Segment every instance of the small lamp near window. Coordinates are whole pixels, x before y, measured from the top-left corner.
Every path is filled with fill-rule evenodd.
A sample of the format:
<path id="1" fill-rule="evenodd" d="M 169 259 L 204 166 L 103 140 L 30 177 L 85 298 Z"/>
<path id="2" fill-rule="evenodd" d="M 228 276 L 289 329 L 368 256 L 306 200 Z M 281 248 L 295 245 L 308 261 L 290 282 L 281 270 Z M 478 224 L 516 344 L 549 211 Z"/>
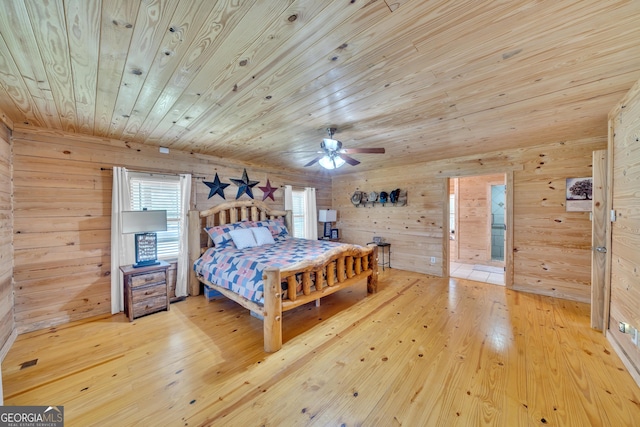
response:
<path id="1" fill-rule="evenodd" d="M 122 234 L 135 234 L 136 263 L 132 266 L 136 268 L 160 264 L 157 258 L 157 236 L 156 231 L 167 231 L 167 210 L 145 210 L 139 211 L 122 211 Z"/>
<path id="2" fill-rule="evenodd" d="M 324 222 L 324 238 L 331 238 L 331 233 L 332 223 L 336 221 L 337 217 L 337 210 L 325 209 L 327 210 L 320 210 L 318 214 L 318 218 L 319 222 Z"/>

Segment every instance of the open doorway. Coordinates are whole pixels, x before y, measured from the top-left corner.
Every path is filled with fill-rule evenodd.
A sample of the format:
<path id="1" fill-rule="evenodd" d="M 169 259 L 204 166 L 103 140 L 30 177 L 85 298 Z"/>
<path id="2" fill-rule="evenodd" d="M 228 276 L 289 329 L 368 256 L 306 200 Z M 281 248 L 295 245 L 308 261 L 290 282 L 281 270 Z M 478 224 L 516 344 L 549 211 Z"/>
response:
<path id="1" fill-rule="evenodd" d="M 491 230 L 490 245 L 491 261 L 502 262 L 504 267 L 505 238 L 506 224 L 506 184 L 490 184 L 490 199 L 491 219 L 490 224 Z"/>
<path id="2" fill-rule="evenodd" d="M 505 174 L 485 175 L 453 178 L 449 179 L 449 227 L 450 231 L 449 244 L 449 276 L 500 285 L 505 285 L 505 265 L 507 218 L 507 198 Z"/>

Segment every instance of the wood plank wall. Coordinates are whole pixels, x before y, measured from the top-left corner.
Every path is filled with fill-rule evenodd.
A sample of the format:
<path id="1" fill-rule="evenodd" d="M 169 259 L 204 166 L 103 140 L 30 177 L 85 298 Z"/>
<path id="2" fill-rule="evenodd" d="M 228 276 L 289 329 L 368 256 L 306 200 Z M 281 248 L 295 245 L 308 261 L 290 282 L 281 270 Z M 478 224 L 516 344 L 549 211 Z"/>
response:
<path id="1" fill-rule="evenodd" d="M 12 277 L 13 273 L 12 217 L 11 194 L 11 146 L 9 129 L 0 122 L 0 350 L 7 344 L 15 330 L 14 317 L 14 307 Z"/>
<path id="2" fill-rule="evenodd" d="M 14 246 L 15 318 L 19 333 L 49 327 L 75 320 L 110 312 L 110 231 L 112 166 L 123 166 L 132 170 L 173 173 L 193 173 L 193 202 L 196 209 L 205 209 L 224 201 L 218 194 L 209 199 L 209 188 L 202 181 L 213 181 L 216 172 L 223 183 L 229 183 L 231 178 L 241 178 L 245 167 L 250 179 L 259 181 L 258 186 L 265 186 L 268 178 L 272 186 L 292 185 L 298 187 L 313 186 L 317 188 L 318 208 L 329 208 L 331 203 L 330 180 L 327 175 L 301 174 L 279 169 L 272 169 L 174 150 L 167 154 L 159 154 L 158 149 L 113 139 L 100 138 L 35 128 L 18 128 L 13 131 L 14 225 Z M 277 190 L 275 201 L 267 200 L 269 204 L 282 208 L 284 204 L 283 190 Z M 235 200 L 237 188 L 233 183 L 225 191 L 226 200 Z M 254 198 L 261 201 L 263 192 L 254 186 Z"/>
<path id="3" fill-rule="evenodd" d="M 458 207 L 458 229 L 456 235 L 458 250 L 458 262 L 491 264 L 491 235 L 490 222 L 491 206 L 490 193 L 488 189 L 491 184 L 505 184 L 504 174 L 495 174 L 458 178 L 458 185 L 459 200 Z M 502 265 L 505 263 L 498 263 L 495 265 Z"/>
<path id="4" fill-rule="evenodd" d="M 590 261 L 591 225 L 588 212 L 565 212 L 565 178 L 591 176 L 592 151 L 606 147 L 606 134 L 601 137 L 554 143 L 528 148 L 489 153 L 481 157 L 471 156 L 398 168 L 390 168 L 366 172 L 355 172 L 333 178 L 333 208 L 338 211 L 338 225 L 345 241 L 362 244 L 370 241 L 374 235 L 382 236 L 391 243 L 392 267 L 439 276 L 443 275 L 443 203 L 448 200 L 449 188 L 445 185 L 446 177 L 492 174 L 508 170 L 514 170 L 514 289 L 578 301 L 588 302 L 590 297 Z M 408 193 L 408 205 L 404 207 L 354 207 L 349 200 L 354 191 L 390 190 L 395 188 L 407 189 Z M 436 263 L 431 263 L 431 257 L 435 257 Z"/>
<path id="5" fill-rule="evenodd" d="M 640 200 L 638 194 L 640 186 L 640 112 L 640 80 L 610 113 L 610 123 L 612 130 L 609 152 L 613 162 L 612 209 L 616 211 L 617 219 L 611 225 L 611 276 L 608 338 L 617 344 L 618 353 L 640 386 L 640 349 L 632 343 L 630 334 L 622 334 L 618 329 L 619 322 L 625 322 L 637 329 L 640 328 Z"/>

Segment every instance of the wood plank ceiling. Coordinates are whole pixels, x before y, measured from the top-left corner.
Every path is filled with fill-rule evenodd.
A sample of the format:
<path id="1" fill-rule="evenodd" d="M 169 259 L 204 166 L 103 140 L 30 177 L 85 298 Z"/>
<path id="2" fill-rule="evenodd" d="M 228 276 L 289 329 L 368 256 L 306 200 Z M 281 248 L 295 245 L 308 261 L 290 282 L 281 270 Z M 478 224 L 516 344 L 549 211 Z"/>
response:
<path id="1" fill-rule="evenodd" d="M 18 126 L 39 126 L 231 158 L 273 166 L 300 170 L 313 156 L 330 125 L 338 128 L 336 136 L 347 147 L 385 147 L 386 154 L 354 154 L 363 164 L 338 170 L 346 172 L 427 161 L 549 142 L 607 135 L 606 113 L 640 77 L 640 1 L 564 0 L 555 1 L 375 0 L 218 0 L 0 0 L 0 109 Z"/>

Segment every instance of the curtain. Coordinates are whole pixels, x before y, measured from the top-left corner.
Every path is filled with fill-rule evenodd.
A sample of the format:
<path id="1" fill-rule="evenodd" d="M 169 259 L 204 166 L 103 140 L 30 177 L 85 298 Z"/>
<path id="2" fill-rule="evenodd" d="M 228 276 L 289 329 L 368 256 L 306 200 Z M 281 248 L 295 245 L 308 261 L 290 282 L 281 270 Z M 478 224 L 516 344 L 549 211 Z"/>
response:
<path id="1" fill-rule="evenodd" d="M 123 285 L 123 281 L 120 266 L 131 264 L 135 261 L 134 246 L 134 240 L 132 234 L 122 234 L 122 227 L 121 212 L 125 210 L 130 210 L 131 203 L 128 171 L 124 168 L 120 167 L 113 167 L 111 226 L 111 311 L 113 315 L 124 310 Z"/>
<path id="2" fill-rule="evenodd" d="M 287 210 L 292 210 L 293 208 L 293 190 L 291 185 L 285 185 L 285 192 L 284 209 Z"/>
<path id="3" fill-rule="evenodd" d="M 318 223 L 317 219 L 316 198 L 316 188 L 307 187 L 304 189 L 305 209 L 304 222 L 305 234 L 306 238 L 312 240 L 317 240 L 318 236 Z"/>
<path id="4" fill-rule="evenodd" d="M 180 220 L 179 231 L 180 235 L 176 277 L 176 284 L 175 293 L 177 297 L 187 296 L 187 286 L 188 276 L 190 272 L 190 266 L 188 250 L 188 212 L 190 208 L 191 184 L 191 174 L 180 174 L 180 192 L 181 196 L 180 203 Z"/>

